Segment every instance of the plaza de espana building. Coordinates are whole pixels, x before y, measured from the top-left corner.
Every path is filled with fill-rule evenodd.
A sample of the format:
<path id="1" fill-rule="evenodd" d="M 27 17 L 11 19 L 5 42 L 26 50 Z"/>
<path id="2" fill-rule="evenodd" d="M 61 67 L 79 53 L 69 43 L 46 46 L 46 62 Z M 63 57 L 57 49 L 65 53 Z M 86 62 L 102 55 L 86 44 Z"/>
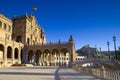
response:
<path id="1" fill-rule="evenodd" d="M 42 29 L 38 23 L 38 22 L 35 16 L 31 15 L 29 17 L 26 13 L 24 16 L 16 17 L 15 17 L 11 20 L 6 17 L 2 14 L 0 14 L 0 67 L 8 67 L 14 64 L 22 64 L 22 63 L 35 65 L 38 66 L 66 66 L 70 65 L 74 60 L 75 62 L 76 57 L 75 46 L 74 41 L 71 35 L 69 39 L 67 42 L 61 42 L 60 40 L 56 43 L 51 43 L 53 42 L 46 43 L 46 36 L 44 30 L 45 29 Z M 54 37 L 54 34 L 53 35 Z"/>

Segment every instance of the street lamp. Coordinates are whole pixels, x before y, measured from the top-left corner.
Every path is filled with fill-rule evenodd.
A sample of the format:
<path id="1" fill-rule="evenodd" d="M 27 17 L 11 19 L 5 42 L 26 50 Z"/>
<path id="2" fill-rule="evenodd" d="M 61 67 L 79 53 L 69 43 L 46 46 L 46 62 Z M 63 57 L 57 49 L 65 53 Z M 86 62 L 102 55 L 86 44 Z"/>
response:
<path id="1" fill-rule="evenodd" d="M 117 57 L 116 48 L 116 36 L 113 36 L 114 46 L 115 54 L 115 58 L 117 61 Z"/>
<path id="2" fill-rule="evenodd" d="M 108 51 L 109 59 L 110 61 L 110 55 L 111 57 L 110 53 L 109 44 L 109 40 L 107 43 Z"/>

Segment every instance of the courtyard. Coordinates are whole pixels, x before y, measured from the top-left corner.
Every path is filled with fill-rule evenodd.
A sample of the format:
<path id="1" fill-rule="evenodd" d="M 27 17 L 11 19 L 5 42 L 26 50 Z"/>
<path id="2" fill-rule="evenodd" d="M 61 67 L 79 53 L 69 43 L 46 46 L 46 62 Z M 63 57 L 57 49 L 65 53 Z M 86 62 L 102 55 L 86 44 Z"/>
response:
<path id="1" fill-rule="evenodd" d="M 40 67 L 41 66 L 37 67 L 37 66 L 35 67 L 17 67 L 1 68 L 0 71 L 0 80 L 102 80 L 100 79 L 99 79 L 91 75 L 90 75 L 83 73 L 78 72 L 70 68 L 66 67 L 54 67 L 46 66 L 42 67 L 44 66 Z"/>

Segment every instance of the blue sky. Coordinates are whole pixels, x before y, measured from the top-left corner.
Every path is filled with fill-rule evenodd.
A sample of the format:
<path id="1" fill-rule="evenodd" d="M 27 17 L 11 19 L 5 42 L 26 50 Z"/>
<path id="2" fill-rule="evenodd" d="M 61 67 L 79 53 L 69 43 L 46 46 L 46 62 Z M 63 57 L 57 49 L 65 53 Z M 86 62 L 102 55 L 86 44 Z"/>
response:
<path id="1" fill-rule="evenodd" d="M 0 0 L 0 13 L 4 14 L 7 17 L 11 19 L 14 17 L 12 16 L 21 16 L 25 14 L 27 12 L 29 16 L 32 13 L 37 17 L 38 21 L 42 28 L 44 28 L 46 34 L 47 40 L 47 42 L 50 42 L 50 40 L 53 42 L 58 42 L 59 39 L 64 42 L 64 41 L 68 41 L 70 35 L 73 35 L 74 41 L 75 41 L 76 49 L 78 49 L 88 44 L 93 47 L 94 47 L 96 44 L 98 49 L 100 46 L 102 50 L 107 50 L 107 41 L 111 42 L 110 43 L 110 50 L 114 50 L 113 46 L 113 42 L 112 38 L 114 34 L 115 35 L 117 39 L 116 42 L 117 42 L 117 46 L 120 46 L 120 1 L 118 0 Z M 35 12 L 32 11 L 32 7 L 36 7 L 39 9 Z"/>

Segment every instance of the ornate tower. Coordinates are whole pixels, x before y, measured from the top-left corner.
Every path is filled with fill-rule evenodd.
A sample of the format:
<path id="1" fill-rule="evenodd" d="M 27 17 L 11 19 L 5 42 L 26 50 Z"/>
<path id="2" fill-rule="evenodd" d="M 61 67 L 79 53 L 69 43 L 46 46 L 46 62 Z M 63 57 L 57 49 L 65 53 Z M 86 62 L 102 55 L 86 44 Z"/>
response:
<path id="1" fill-rule="evenodd" d="M 13 20 L 13 39 L 15 39 L 15 41 L 19 42 L 19 41 L 26 45 L 32 45 L 45 43 L 44 44 L 46 43 L 46 39 L 45 34 L 43 29 L 40 29 L 42 28 L 38 25 L 37 18 L 36 20 L 35 16 L 31 15 L 30 16 L 29 18 L 27 14 L 26 15 L 19 17 L 14 17 Z"/>
<path id="2" fill-rule="evenodd" d="M 72 35 L 70 35 L 69 42 L 68 40 L 70 47 L 70 53 L 71 51 L 70 55 L 71 53 L 70 58 L 71 58 L 70 62 L 72 62 L 76 60 L 76 51 L 74 41 Z"/>

